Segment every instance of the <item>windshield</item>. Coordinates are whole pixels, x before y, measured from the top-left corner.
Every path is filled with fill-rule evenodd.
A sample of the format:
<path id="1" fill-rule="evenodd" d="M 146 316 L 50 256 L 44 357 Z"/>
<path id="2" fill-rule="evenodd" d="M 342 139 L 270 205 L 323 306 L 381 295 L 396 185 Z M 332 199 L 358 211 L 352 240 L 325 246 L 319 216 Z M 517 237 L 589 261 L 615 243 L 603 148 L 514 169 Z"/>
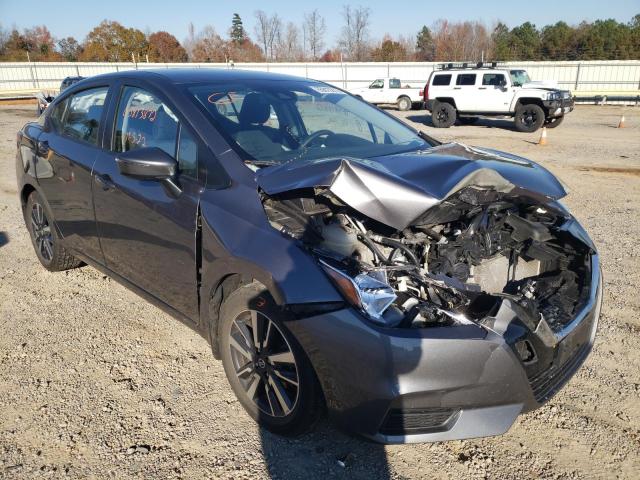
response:
<path id="1" fill-rule="evenodd" d="M 524 70 L 511 70 L 510 72 L 510 76 L 513 84 L 517 84 L 522 85 L 531 81 L 526 71 Z"/>
<path id="2" fill-rule="evenodd" d="M 330 157 L 348 157 L 369 158 L 427 148 L 431 146 L 414 131 L 376 108 L 329 85 L 311 81 L 258 80 L 233 83 L 211 83 L 186 87 L 189 93 L 208 114 L 221 132 L 248 164 L 262 166 Z"/>

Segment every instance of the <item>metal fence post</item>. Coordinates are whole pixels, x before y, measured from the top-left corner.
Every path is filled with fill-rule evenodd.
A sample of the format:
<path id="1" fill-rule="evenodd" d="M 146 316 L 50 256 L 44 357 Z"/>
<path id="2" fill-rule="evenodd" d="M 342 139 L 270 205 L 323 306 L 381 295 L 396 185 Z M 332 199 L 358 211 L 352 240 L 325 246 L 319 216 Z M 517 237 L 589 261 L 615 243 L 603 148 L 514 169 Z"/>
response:
<path id="1" fill-rule="evenodd" d="M 574 90 L 578 90 L 579 84 L 580 71 L 581 67 L 581 62 L 579 62 L 577 66 L 577 67 Z"/>
<path id="2" fill-rule="evenodd" d="M 36 79 L 34 73 L 34 65 L 30 62 L 29 61 L 29 66 L 30 74 L 32 82 L 33 88 L 37 88 Z"/>

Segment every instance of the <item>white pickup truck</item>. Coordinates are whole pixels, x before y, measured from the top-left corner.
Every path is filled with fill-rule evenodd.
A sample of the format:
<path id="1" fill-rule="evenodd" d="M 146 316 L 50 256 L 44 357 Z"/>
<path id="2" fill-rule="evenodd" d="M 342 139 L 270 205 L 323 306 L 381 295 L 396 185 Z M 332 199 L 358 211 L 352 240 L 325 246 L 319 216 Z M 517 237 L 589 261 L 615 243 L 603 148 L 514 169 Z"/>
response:
<path id="1" fill-rule="evenodd" d="M 423 100 L 423 89 L 409 86 L 407 85 L 403 86 L 399 78 L 380 78 L 375 80 L 367 87 L 354 89 L 350 90 L 350 93 L 370 103 L 378 105 L 385 104 L 393 104 L 397 105 L 398 110 L 404 111 L 409 110 L 414 106 L 421 107 Z"/>

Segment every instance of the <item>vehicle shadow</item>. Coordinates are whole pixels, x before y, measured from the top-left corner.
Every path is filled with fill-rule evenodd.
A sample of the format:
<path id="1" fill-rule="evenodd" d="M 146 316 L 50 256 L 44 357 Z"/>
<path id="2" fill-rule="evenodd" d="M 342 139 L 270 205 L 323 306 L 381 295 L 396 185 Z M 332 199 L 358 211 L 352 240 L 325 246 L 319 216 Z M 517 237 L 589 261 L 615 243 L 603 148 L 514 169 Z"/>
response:
<path id="1" fill-rule="evenodd" d="M 9 237 L 7 233 L 5 232 L 1 232 L 0 230 L 0 248 L 8 243 L 9 243 Z"/>
<path id="2" fill-rule="evenodd" d="M 458 120 L 456 121 L 455 126 L 460 127 L 470 126 L 488 128 L 497 128 L 512 131 L 516 131 L 515 126 L 513 121 L 509 119 L 499 118 L 487 118 L 479 117 L 473 124 L 464 124 Z M 430 114 L 425 112 L 424 114 L 420 114 L 408 115 L 406 118 L 410 121 L 423 124 L 426 126 L 435 128 L 433 125 Z"/>
<path id="3" fill-rule="evenodd" d="M 263 455 L 270 477 L 280 479 L 341 477 L 366 480 L 373 479 L 390 479 L 391 475 L 384 446 L 344 434 L 331 424 L 328 419 L 322 418 L 311 432 L 299 437 L 291 438 L 276 435 L 261 427 L 260 433 Z"/>

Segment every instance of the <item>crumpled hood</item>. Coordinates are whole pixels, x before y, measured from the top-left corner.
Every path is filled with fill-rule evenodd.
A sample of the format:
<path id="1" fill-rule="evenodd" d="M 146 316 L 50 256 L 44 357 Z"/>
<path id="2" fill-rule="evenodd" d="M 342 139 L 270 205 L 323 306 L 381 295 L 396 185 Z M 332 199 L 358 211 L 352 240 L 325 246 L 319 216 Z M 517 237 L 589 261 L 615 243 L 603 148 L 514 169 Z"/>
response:
<path id="1" fill-rule="evenodd" d="M 505 193 L 529 195 L 535 198 L 554 200 L 564 197 L 567 193 L 561 183 L 547 170 L 533 162 L 513 155 L 493 150 L 476 148 L 457 143 L 448 143 L 420 151 L 377 157 L 372 159 L 334 158 L 303 162 L 292 162 L 258 171 L 255 176 L 258 186 L 270 196 L 306 188 L 327 189 L 346 204 L 373 219 L 400 230 L 405 228 L 429 209 L 437 205 L 456 192 L 467 186 L 490 189 Z"/>

